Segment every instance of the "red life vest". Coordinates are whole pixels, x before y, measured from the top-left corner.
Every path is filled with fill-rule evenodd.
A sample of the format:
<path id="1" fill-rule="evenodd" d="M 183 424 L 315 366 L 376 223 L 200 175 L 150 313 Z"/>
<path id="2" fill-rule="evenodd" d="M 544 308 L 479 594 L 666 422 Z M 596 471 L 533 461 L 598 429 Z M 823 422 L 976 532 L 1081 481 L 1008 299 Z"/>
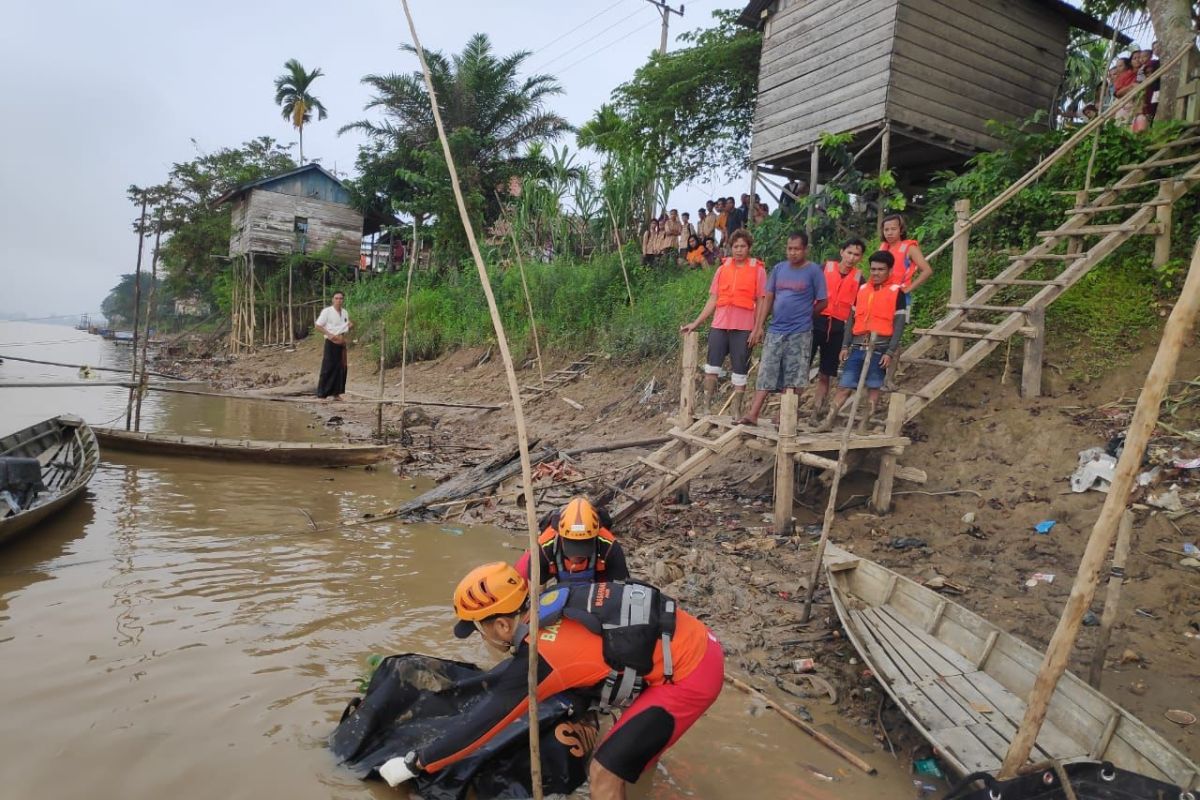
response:
<path id="1" fill-rule="evenodd" d="M 827 304 L 820 314 L 843 322 L 847 320 L 857 297 L 860 281 L 860 273 L 855 267 L 843 276 L 840 270 L 840 265 L 838 261 L 827 261 L 824 267 L 824 274 L 827 291 Z"/>
<path id="2" fill-rule="evenodd" d="M 764 266 L 758 259 L 749 259 L 744 266 L 734 266 L 734 259 L 730 257 L 724 259 L 718 269 L 717 286 L 717 307 L 733 306 L 739 308 L 753 310 L 756 306 L 758 283 L 758 270 Z"/>
<path id="3" fill-rule="evenodd" d="M 894 320 L 900 292 L 899 284 L 888 283 L 877 289 L 869 281 L 859 289 L 856 301 L 852 334 L 856 336 L 875 333 L 882 337 L 891 337 L 894 331 Z"/>
<path id="4" fill-rule="evenodd" d="M 891 253 L 895 260 L 889 282 L 898 285 L 902 285 L 910 281 L 915 271 L 908 252 L 911 247 L 919 244 L 915 239 L 905 239 L 893 245 L 884 240 L 879 247 L 881 251 Z"/>

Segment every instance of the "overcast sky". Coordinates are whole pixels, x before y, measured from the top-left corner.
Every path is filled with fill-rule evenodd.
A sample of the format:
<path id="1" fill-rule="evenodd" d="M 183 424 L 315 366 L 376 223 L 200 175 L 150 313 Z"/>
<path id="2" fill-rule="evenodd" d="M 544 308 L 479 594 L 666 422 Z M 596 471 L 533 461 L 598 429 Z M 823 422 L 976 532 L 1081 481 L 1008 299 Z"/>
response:
<path id="1" fill-rule="evenodd" d="M 362 117 L 368 93 L 358 80 L 365 74 L 416 70 L 416 59 L 397 50 L 409 37 L 399 0 L 358 0 L 352 4 L 310 0 L 211 0 L 207 3 L 137 0 L 110 2 L 7 0 L 0 32 L 0 93 L 5 107 L 0 171 L 0 314 L 22 312 L 32 317 L 93 312 L 121 274 L 134 271 L 137 241 L 129 226 L 136 212 L 124 195 L 128 185 L 161 183 L 172 163 L 264 134 L 294 142 L 296 134 L 273 103 L 273 81 L 289 57 L 325 72 L 312 89 L 329 110 L 329 118 L 305 128 L 305 155 L 343 173 L 353 170 L 358 134 L 336 135 L 337 127 Z M 660 16 L 646 0 L 501 0 L 409 0 L 424 47 L 457 53 L 474 32 L 487 32 L 499 53 L 531 49 L 530 70 L 557 75 L 566 91 L 552 106 L 578 126 L 659 46 Z M 671 17 L 671 46 L 677 33 L 709 25 L 713 9 L 741 7 L 726 0 L 687 0 L 685 18 Z M 727 188 L 720 182 L 677 190 L 672 203 L 686 209 Z"/>

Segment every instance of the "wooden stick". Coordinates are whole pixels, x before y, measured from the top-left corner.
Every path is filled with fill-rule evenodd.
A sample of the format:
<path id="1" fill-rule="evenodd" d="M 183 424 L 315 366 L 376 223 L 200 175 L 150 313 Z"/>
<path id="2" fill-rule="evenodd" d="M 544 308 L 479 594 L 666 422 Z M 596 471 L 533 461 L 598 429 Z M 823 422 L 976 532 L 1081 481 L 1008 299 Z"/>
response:
<path id="1" fill-rule="evenodd" d="M 606 197 L 604 201 L 609 214 L 613 227 L 614 238 L 619 259 L 621 265 L 629 303 L 631 308 L 634 304 L 630 282 L 623 253 L 623 248 L 615 215 Z"/>
<path id="2" fill-rule="evenodd" d="M 87 368 L 94 371 L 119 373 L 125 375 L 126 369 L 98 366 L 91 366 L 83 364 L 74 364 L 18 357 L 0 353 L 0 358 L 18 362 L 77 369 Z M 147 371 L 146 375 L 171 380 L 186 380 L 180 376 L 152 371 Z"/>
<path id="3" fill-rule="evenodd" d="M 541 352 L 536 320 L 527 283 L 526 274 L 524 269 L 518 240 L 516 235 L 515 222 L 508 217 L 497 191 L 497 200 L 509 226 L 514 252 L 518 267 L 531 328 L 539 374 L 539 383 L 544 386 L 545 380 L 543 360 Z"/>
<path id="4" fill-rule="evenodd" d="M 648 438 L 629 440 L 585 446 L 562 451 L 565 455 L 574 456 L 588 453 L 609 452 L 629 448 L 654 446 L 671 441 L 671 436 L 659 436 Z"/>
<path id="5" fill-rule="evenodd" d="M 840 756 L 853 766 L 868 774 L 876 774 L 876 769 L 867 762 L 824 733 L 807 723 L 784 708 L 779 704 L 763 693 L 742 680 L 727 674 L 724 680 L 740 690 L 763 703 L 828 749 Z"/>
<path id="6" fill-rule="evenodd" d="M 1183 288 L 1166 324 L 1156 356 L 1145 381 L 1108 494 L 1088 541 L 1068 600 L 1047 650 L 1030 696 L 1024 718 L 1006 756 L 999 775 L 1001 780 L 1014 775 L 1026 762 L 1045 718 L 1051 697 L 1068 662 L 1082 619 L 1092 600 L 1106 556 L 1125 508 L 1148 441 L 1156 425 L 1162 399 L 1175 372 L 1181 350 L 1191 331 L 1200 307 L 1200 241 L 1198 241 Z"/>
<path id="7" fill-rule="evenodd" d="M 148 380 L 147 370 L 150 333 L 154 315 L 154 307 L 157 285 L 157 265 L 159 256 L 162 220 L 161 210 L 157 216 L 155 241 L 152 254 L 151 285 L 147 302 L 145 326 L 145 336 L 142 343 L 141 360 L 139 374 L 134 419 L 134 431 L 140 431 L 140 423 L 142 406 Z M 137 355 L 135 346 L 134 358 L 136 363 Z"/>
<path id="8" fill-rule="evenodd" d="M 376 415 L 376 434 L 382 441 L 384 436 L 384 430 L 383 417 L 385 384 L 386 362 L 386 325 L 380 325 L 380 347 L 379 370 L 378 393 L 380 401 L 377 406 Z M 374 251 L 371 256 L 374 258 Z"/>
<path id="9" fill-rule="evenodd" d="M 137 230 L 139 238 L 138 243 L 134 286 L 133 333 L 130 375 L 131 385 L 129 391 L 125 417 L 125 429 L 130 431 L 134 401 L 134 387 L 131 382 L 136 381 L 138 332 L 141 297 L 140 290 L 140 283 L 142 256 L 145 237 L 145 224 L 147 204 L 147 196 L 143 193 L 141 206 L 140 219 Z"/>
<path id="10" fill-rule="evenodd" d="M 485 266 L 463 197 L 454 160 L 444 128 L 431 75 L 407 0 L 401 0 L 417 55 L 421 65 L 433 115 L 459 213 L 486 298 L 508 380 L 518 440 L 523 484 L 530 488 L 533 484 L 527 437 L 519 386 L 503 325 Z M 540 558 L 531 558 L 530 563 L 529 597 L 532 610 L 528 622 L 528 677 L 529 743 L 532 793 L 534 800 L 543 800 L 537 691 L 539 659 L 537 649 L 539 633 L 538 599 L 541 587 Z M 530 553 L 539 553 L 537 517 L 533 491 L 526 491 L 525 501 Z"/>
<path id="11" fill-rule="evenodd" d="M 409 309 L 412 278 L 416 258 L 415 254 L 409 261 L 408 265 L 406 283 L 402 339 L 402 352 L 400 386 L 400 436 L 402 441 L 404 429 L 404 410 L 406 403 L 406 375 L 407 353 Z M 414 232 L 416 227 L 416 219 L 414 214 Z M 414 234 L 414 246 L 415 244 L 415 232 Z"/>
<path id="12" fill-rule="evenodd" d="M 1133 513 L 1127 509 L 1124 513 L 1119 524 L 1115 549 L 1110 569 L 1110 576 L 1105 598 L 1105 605 L 1101 616 L 1100 629 L 1088 675 L 1088 683 L 1094 688 L 1099 689 L 1104 664 L 1111 634 L 1111 630 L 1117 614 L 1124 575 L 1124 567 L 1130 551 L 1130 542 L 1133 524 Z"/>
<path id="13" fill-rule="evenodd" d="M 805 600 L 801 615 L 801 622 L 807 622 L 810 617 L 814 595 L 819 582 L 824 552 L 827 544 L 835 513 L 837 500 L 837 493 L 842 475 L 845 470 L 845 462 L 851 433 L 876 344 L 877 334 L 871 333 L 868 342 L 856 389 L 851 402 L 851 406 L 840 444 L 836 468 L 832 479 L 829 497 L 824 514 L 821 534 L 810 572 Z"/>

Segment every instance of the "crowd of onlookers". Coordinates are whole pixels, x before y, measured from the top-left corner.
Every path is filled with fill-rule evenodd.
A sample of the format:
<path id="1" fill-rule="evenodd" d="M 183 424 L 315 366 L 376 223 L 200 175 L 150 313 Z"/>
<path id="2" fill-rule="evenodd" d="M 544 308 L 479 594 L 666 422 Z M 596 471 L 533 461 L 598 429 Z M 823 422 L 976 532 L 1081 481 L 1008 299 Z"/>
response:
<path id="1" fill-rule="evenodd" d="M 1158 80 L 1150 76 L 1161 66 L 1158 54 L 1160 44 L 1155 40 L 1152 49 L 1134 49 L 1117 57 L 1109 71 L 1106 99 L 1108 105 L 1136 90 L 1138 86 L 1148 80 L 1153 82 L 1142 95 L 1140 102 L 1136 101 L 1129 107 L 1119 111 L 1115 116 L 1119 124 L 1129 126 L 1134 132 L 1142 132 L 1148 129 L 1157 112 L 1159 93 Z M 1098 116 L 1099 110 L 1095 103 L 1089 103 L 1080 110 L 1086 121 Z"/>
<path id="2" fill-rule="evenodd" d="M 752 223 L 760 223 L 769 216 L 769 208 L 756 193 L 751 201 L 750 194 L 742 194 L 740 206 L 733 197 L 723 197 L 707 201 L 705 207 L 699 208 L 694 223 L 688 211 L 681 214 L 675 208 L 650 221 L 641 239 L 643 263 L 650 264 L 672 262 L 696 267 L 717 265 L 723 255 L 729 255 L 732 233 Z"/>

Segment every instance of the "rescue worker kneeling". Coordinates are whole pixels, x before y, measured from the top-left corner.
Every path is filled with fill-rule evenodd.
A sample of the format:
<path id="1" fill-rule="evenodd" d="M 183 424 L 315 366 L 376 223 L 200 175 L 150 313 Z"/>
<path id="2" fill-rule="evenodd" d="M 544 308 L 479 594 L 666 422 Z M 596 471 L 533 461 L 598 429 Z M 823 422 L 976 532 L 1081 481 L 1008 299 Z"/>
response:
<path id="1" fill-rule="evenodd" d="M 567 689 L 592 690 L 600 706 L 626 709 L 599 745 L 588 772 L 593 800 L 616 800 L 626 797 L 626 783 L 633 783 L 703 715 L 721 693 L 724 675 L 724 656 L 719 643 L 703 623 L 676 607 L 675 601 L 645 583 L 615 582 L 561 586 L 542 595 L 539 605 L 538 698 L 543 700 Z M 393 787 L 422 771 L 435 772 L 469 755 L 527 711 L 528 631 L 528 584 L 508 563 L 496 562 L 476 568 L 454 590 L 455 636 L 464 639 L 477 630 L 491 648 L 511 656 L 488 673 L 493 693 L 463 717 L 461 729 L 401 758 L 389 759 L 378 772 Z"/>
<path id="2" fill-rule="evenodd" d="M 604 509 L 595 507 L 585 496 L 576 496 L 562 509 L 546 516 L 541 522 L 543 530 L 539 538 L 540 576 L 543 585 L 553 579 L 559 584 L 603 582 L 610 580 L 627 580 L 630 576 L 624 552 L 611 530 L 612 520 Z M 518 573 L 528 581 L 530 574 L 530 554 L 527 550 L 514 565 Z"/>

